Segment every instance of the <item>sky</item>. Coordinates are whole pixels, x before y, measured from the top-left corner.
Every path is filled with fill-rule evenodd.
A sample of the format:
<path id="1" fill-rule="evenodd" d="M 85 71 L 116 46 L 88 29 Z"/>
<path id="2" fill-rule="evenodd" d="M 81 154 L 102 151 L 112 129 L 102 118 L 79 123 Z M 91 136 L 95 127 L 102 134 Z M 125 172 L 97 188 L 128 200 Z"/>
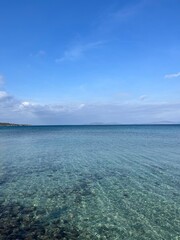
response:
<path id="1" fill-rule="evenodd" d="M 81 0 L 0 0 L 0 122 L 9 122 L 33 124 L 69 124 L 110 123 L 127 124 L 156 123 L 163 123 L 167 122 L 180 123 L 180 26 L 180 0 L 93 0 L 89 1 Z"/>

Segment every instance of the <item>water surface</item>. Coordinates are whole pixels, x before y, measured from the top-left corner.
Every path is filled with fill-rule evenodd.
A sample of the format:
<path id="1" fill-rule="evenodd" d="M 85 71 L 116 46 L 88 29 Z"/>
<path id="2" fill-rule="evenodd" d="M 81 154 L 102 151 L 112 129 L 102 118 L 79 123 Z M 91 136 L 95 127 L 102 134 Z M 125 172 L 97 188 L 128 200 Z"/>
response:
<path id="1" fill-rule="evenodd" d="M 180 125 L 165 125 L 147 126 L 68 126 L 0 127 L 0 239 L 81 239 L 97 239 L 154 240 L 180 240 Z"/>

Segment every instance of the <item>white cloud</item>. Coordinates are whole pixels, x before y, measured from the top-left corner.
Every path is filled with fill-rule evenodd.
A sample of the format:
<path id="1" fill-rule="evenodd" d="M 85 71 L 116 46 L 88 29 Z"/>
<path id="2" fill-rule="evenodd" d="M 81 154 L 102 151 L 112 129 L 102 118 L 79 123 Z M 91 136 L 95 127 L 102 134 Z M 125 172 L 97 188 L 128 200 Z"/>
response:
<path id="1" fill-rule="evenodd" d="M 170 74 L 167 74 L 163 77 L 168 78 L 175 78 L 180 77 L 180 72 L 176 73 Z"/>
<path id="2" fill-rule="evenodd" d="M 5 91 L 0 91 L 0 99 L 2 99 L 8 97 L 8 93 Z"/>
<path id="3" fill-rule="evenodd" d="M 25 106 L 30 106 L 32 104 L 30 102 L 24 101 L 26 102 L 22 102 L 22 106 L 27 107 Z"/>
<path id="4" fill-rule="evenodd" d="M 55 61 L 56 63 L 60 63 L 66 61 L 73 61 L 78 59 L 83 56 L 84 53 L 94 48 L 97 48 L 102 45 L 102 42 L 100 41 L 96 41 L 98 42 L 94 42 L 82 45 L 82 44 L 77 45 L 70 49 L 65 51 L 62 57 L 56 59 Z"/>
<path id="5" fill-rule="evenodd" d="M 35 104 L 28 101 L 24 101 L 19 104 L 19 109 L 23 109 L 21 110 L 26 109 L 27 109 L 35 105 Z"/>

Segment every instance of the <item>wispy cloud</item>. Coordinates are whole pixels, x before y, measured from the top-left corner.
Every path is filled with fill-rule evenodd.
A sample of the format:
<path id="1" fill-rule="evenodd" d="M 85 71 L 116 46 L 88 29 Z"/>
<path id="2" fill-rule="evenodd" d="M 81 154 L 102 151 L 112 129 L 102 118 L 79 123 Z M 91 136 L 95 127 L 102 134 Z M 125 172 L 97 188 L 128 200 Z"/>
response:
<path id="1" fill-rule="evenodd" d="M 168 78 L 175 78 L 180 77 L 180 72 L 176 73 L 170 74 L 167 74 L 163 77 Z"/>
<path id="2" fill-rule="evenodd" d="M 149 97 L 146 95 L 141 95 L 139 98 L 140 101 L 143 101 L 147 99 Z"/>
<path id="3" fill-rule="evenodd" d="M 80 58 L 84 55 L 84 53 L 92 49 L 100 47 L 103 43 L 102 41 L 96 41 L 98 42 L 93 42 L 86 44 L 81 44 L 77 45 L 70 49 L 65 51 L 63 55 L 62 56 L 62 57 L 55 59 L 56 64 L 57 63 L 60 63 L 66 61 L 72 61 L 76 60 Z"/>
<path id="4" fill-rule="evenodd" d="M 129 4 L 128 0 L 123 6 L 121 4 L 121 7 L 117 7 L 115 4 L 110 7 L 103 12 L 100 18 L 100 20 L 98 30 L 98 32 L 101 31 L 108 33 L 117 29 L 120 25 L 132 20 L 138 15 L 142 12 L 142 10 L 151 2 L 144 0 L 137 1 L 139 2 Z"/>
<path id="5" fill-rule="evenodd" d="M 111 12 L 111 16 L 114 21 L 118 21 L 121 22 L 125 20 L 127 20 L 139 13 L 139 12 L 145 5 L 145 1 L 141 1 L 138 3 L 129 5 L 117 10 L 118 11 L 116 11 L 112 13 Z"/>
<path id="6" fill-rule="evenodd" d="M 44 57 L 46 55 L 46 51 L 42 50 L 40 50 L 34 53 L 32 53 L 31 52 L 30 57 Z"/>

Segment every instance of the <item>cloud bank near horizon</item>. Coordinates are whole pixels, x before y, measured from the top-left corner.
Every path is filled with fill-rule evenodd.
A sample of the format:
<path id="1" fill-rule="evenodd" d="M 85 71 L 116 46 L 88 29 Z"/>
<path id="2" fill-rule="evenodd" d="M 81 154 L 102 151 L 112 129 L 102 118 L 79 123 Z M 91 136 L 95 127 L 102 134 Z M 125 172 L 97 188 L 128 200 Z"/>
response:
<path id="1" fill-rule="evenodd" d="M 0 122 L 14 122 L 18 123 L 39 124 L 89 124 L 93 122 L 111 123 L 124 124 L 133 124 L 150 123 L 168 121 L 179 122 L 180 116 L 180 102 L 174 103 L 159 102 L 153 103 L 148 103 L 143 101 L 136 102 L 122 103 L 116 104 L 118 103 L 105 104 L 101 103 L 83 103 L 71 105 L 69 104 L 41 104 L 18 99 L 4 91 L 0 91 Z"/>

